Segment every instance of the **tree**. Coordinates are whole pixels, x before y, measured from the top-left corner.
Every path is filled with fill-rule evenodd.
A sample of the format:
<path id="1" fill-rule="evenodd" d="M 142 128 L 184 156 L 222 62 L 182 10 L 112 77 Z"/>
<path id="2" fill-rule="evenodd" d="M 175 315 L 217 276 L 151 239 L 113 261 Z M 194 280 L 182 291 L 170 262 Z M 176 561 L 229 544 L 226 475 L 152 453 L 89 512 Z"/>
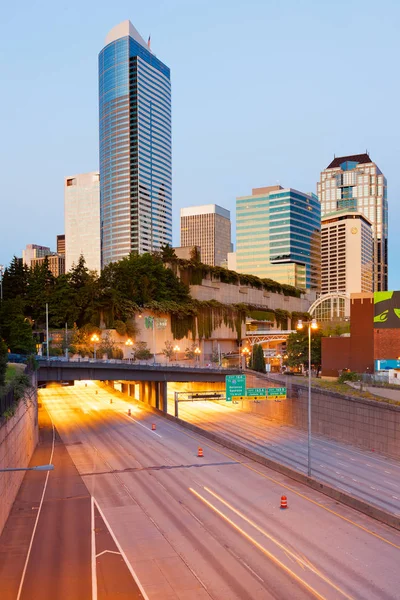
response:
<path id="1" fill-rule="evenodd" d="M 153 357 L 153 355 L 148 348 L 146 342 L 140 341 L 138 341 L 133 348 L 134 352 L 134 355 L 135 359 L 141 360 L 145 360 L 149 359 Z"/>
<path id="2" fill-rule="evenodd" d="M 252 351 L 249 362 L 249 368 L 256 371 L 265 373 L 266 370 L 265 365 L 264 354 L 263 349 L 261 344 L 253 344 Z"/>
<path id="3" fill-rule="evenodd" d="M 4 386 L 5 382 L 5 375 L 7 368 L 7 347 L 3 340 L 0 337 L 0 388 Z"/>
<path id="4" fill-rule="evenodd" d="M 3 300 L 12 299 L 18 297 L 25 298 L 28 290 L 28 270 L 27 266 L 23 264 L 22 260 L 14 256 L 9 266 L 5 270 L 3 277 Z"/>
<path id="5" fill-rule="evenodd" d="M 305 329 L 293 333 L 288 336 L 286 348 L 287 359 L 285 359 L 284 364 L 290 367 L 299 367 L 303 364 L 308 369 L 308 330 L 305 326 Z M 311 330 L 311 364 L 317 365 L 321 365 L 321 340 L 323 336 L 322 332 L 318 330 L 315 331 Z"/>
<path id="6" fill-rule="evenodd" d="M 186 348 L 185 350 L 185 354 L 186 358 L 190 360 L 194 359 L 196 355 L 195 350 L 197 347 L 198 346 L 194 343 L 192 343 L 191 346 Z"/>
<path id="7" fill-rule="evenodd" d="M 17 315 L 11 324 L 9 336 L 9 346 L 12 353 L 25 354 L 31 354 L 35 352 L 35 343 L 33 338 L 31 325 L 23 315 Z"/>
<path id="8" fill-rule="evenodd" d="M 173 344 L 171 341 L 167 340 L 165 343 L 165 347 L 166 348 L 162 349 L 162 352 L 168 360 L 172 360 L 171 359 L 174 355 Z"/>

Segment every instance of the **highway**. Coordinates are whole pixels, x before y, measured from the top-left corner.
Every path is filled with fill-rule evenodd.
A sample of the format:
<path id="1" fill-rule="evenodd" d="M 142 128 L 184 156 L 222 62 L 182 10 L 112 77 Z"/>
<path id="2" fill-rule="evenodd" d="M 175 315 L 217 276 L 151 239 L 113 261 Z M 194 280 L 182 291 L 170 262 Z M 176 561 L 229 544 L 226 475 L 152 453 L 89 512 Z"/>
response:
<path id="1" fill-rule="evenodd" d="M 313 477 L 378 506 L 400 517 L 400 462 L 371 451 L 366 451 L 319 436 L 313 436 L 312 445 L 312 473 Z M 180 402 L 179 407 L 179 417 L 203 428 L 217 433 L 277 462 L 293 467 L 300 472 L 307 473 L 307 433 L 296 428 L 275 423 L 259 415 L 244 411 L 237 404 L 208 402 Z M 172 391 L 169 395 L 169 412 L 173 413 Z"/>
<path id="2" fill-rule="evenodd" d="M 314 491 L 186 430 L 175 424 L 145 411 L 136 403 L 130 403 L 93 384 L 41 390 L 40 398 L 54 424 L 60 453 L 64 448 L 85 485 L 86 493 L 80 492 L 82 523 L 75 523 L 70 513 L 62 514 L 64 503 L 58 503 L 61 527 L 47 527 L 39 522 L 30 560 L 27 565 L 28 581 L 32 582 L 31 562 L 37 565 L 40 552 L 53 552 L 52 564 L 61 556 L 65 564 L 57 566 L 61 575 L 73 558 L 66 555 L 63 536 L 73 537 L 82 549 L 82 560 L 89 567 L 80 575 L 91 595 L 68 595 L 61 586 L 56 596 L 38 592 L 32 596 L 29 588 L 22 586 L 24 598 L 47 599 L 114 598 L 115 577 L 108 580 L 99 571 L 100 555 L 117 553 L 120 568 L 127 567 L 117 580 L 130 577 L 138 591 L 121 594 L 117 597 L 156 600 L 264 600 L 340 599 L 381 600 L 398 598 L 400 543 L 399 533 Z M 113 549 L 103 540 L 98 540 L 98 528 L 113 541 Z M 280 497 L 287 495 L 288 509 L 280 510 Z M 97 579 L 98 591 L 93 593 L 93 579 Z M 198 446 L 203 449 L 204 457 L 198 457 Z M 43 570 L 43 564 L 38 577 L 38 591 Z M 56 468 L 49 476 L 49 488 Z"/>

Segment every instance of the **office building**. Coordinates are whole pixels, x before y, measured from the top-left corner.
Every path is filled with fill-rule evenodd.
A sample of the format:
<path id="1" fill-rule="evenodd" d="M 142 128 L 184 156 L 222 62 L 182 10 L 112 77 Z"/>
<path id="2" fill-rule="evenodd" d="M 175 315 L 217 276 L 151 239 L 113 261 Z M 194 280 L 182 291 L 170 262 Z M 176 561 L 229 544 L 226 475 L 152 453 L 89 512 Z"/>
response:
<path id="1" fill-rule="evenodd" d="M 170 69 L 155 56 L 148 45 L 129 21 L 125 21 L 111 30 L 99 55 L 100 181 L 101 231 L 102 265 L 121 259 L 133 251 L 141 253 L 157 250 L 164 244 L 172 244 L 172 186 L 171 163 L 171 102 Z"/>
<path id="2" fill-rule="evenodd" d="M 22 252 L 22 263 L 28 267 L 31 267 L 32 260 L 38 258 L 46 256 L 51 254 L 50 248 L 44 246 L 33 244 L 27 244 L 25 249 Z"/>
<path id="3" fill-rule="evenodd" d="M 32 259 L 31 263 L 31 267 L 34 268 L 43 264 L 47 258 L 48 264 L 48 268 L 51 273 L 56 277 L 60 275 L 65 274 L 65 256 L 52 253 L 51 254 L 37 258 Z"/>
<path id="4" fill-rule="evenodd" d="M 373 292 L 373 243 L 371 223 L 365 216 L 360 213 L 352 211 L 344 211 L 322 216 L 321 235 L 321 294 L 334 294 L 338 292 L 349 294 L 354 293 Z"/>
<path id="5" fill-rule="evenodd" d="M 65 234 L 60 234 L 62 235 L 57 235 L 57 254 L 66 256 L 65 255 Z"/>
<path id="6" fill-rule="evenodd" d="M 277 185 L 252 189 L 252 195 L 236 199 L 236 266 L 238 272 L 256 275 L 261 278 L 269 278 L 281 283 L 292 285 L 301 289 L 320 290 L 320 232 L 321 228 L 320 205 L 315 194 L 306 194 L 290 188 L 285 189 Z"/>
<path id="7" fill-rule="evenodd" d="M 232 251 L 231 236 L 231 224 L 229 211 L 215 204 L 206 205 L 182 208 L 180 212 L 181 230 L 180 228 L 181 246 L 200 246 L 201 261 L 206 264 L 213 266 L 220 266 L 227 261 L 227 254 Z"/>
<path id="8" fill-rule="evenodd" d="M 321 216 L 344 210 L 353 210 L 363 214 L 372 223 L 373 245 L 373 291 L 382 291 L 387 290 L 388 280 L 388 219 L 387 186 L 386 179 L 378 167 L 371 159 L 367 153 L 356 155 L 335 158 L 321 174 L 317 189 L 318 196 L 321 203 Z"/>
<path id="9" fill-rule="evenodd" d="M 99 175 L 98 171 L 76 175 L 65 178 L 64 187 L 65 246 L 65 265 L 66 271 L 71 270 L 73 264 L 77 264 L 82 254 L 89 270 L 95 270 L 100 274 L 100 206 Z"/>

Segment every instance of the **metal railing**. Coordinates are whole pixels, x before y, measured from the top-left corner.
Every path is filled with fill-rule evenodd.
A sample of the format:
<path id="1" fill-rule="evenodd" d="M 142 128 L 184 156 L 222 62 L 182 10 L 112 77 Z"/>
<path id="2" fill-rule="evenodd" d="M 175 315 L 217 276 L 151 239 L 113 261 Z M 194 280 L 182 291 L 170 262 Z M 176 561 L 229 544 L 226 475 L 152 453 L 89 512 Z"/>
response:
<path id="1" fill-rule="evenodd" d="M 48 359 L 45 357 L 36 357 L 40 366 L 74 365 L 79 364 L 88 365 L 86 364 L 97 365 L 119 365 L 126 368 L 141 369 L 145 368 L 151 370 L 156 370 L 163 369 L 170 370 L 183 369 L 187 370 L 222 371 L 238 371 L 239 367 L 223 367 L 212 363 L 205 365 L 195 362 L 192 364 L 183 364 L 178 362 L 164 363 L 155 362 L 151 359 L 148 361 L 141 361 L 129 359 L 96 359 L 87 357 L 67 359 L 64 357 L 51 357 Z"/>

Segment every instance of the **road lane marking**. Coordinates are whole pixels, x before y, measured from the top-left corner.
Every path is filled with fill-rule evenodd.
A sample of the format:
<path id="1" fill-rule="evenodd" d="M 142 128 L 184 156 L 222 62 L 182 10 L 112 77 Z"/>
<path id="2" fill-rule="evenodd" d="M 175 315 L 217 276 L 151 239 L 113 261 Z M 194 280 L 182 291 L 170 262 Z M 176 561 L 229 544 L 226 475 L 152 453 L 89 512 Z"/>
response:
<path id="1" fill-rule="evenodd" d="M 96 553 L 96 558 L 97 558 L 107 553 L 111 554 L 115 554 L 120 556 L 121 555 L 120 552 L 115 551 L 111 550 L 105 550 L 101 552 L 97 554 Z"/>
<path id="2" fill-rule="evenodd" d="M 229 454 L 205 442 L 202 436 L 202 445 L 223 455 L 240 464 L 244 467 L 256 473 L 262 477 L 292 492 L 298 496 L 311 503 L 336 516 L 346 522 L 352 525 L 395 548 L 400 550 L 400 546 L 392 542 L 363 526 L 340 514 L 317 501 L 310 498 L 286 484 L 269 476 L 246 463 L 241 461 Z M 170 424 L 174 429 L 178 429 L 181 433 L 199 442 L 199 436 L 195 436 L 183 431 L 181 426 L 170 423 Z M 346 491 L 342 486 L 338 485 L 336 486 Z M 268 469 L 270 467 L 264 467 Z"/>
<path id="3" fill-rule="evenodd" d="M 125 553 L 119 543 L 109 523 L 100 507 L 98 503 L 93 496 L 93 501 L 101 516 L 108 529 L 108 530 L 125 562 L 126 565 L 138 587 L 143 596 L 143 600 L 150 600 L 139 580 L 136 574 Z"/>
<path id="4" fill-rule="evenodd" d="M 121 414 L 126 417 L 126 418 L 131 420 L 141 426 L 150 433 L 162 438 L 162 436 L 155 431 L 152 430 L 148 427 L 144 425 L 132 417 L 128 415 L 127 415 L 121 411 Z"/>
<path id="5" fill-rule="evenodd" d="M 297 562 L 303 569 L 308 568 L 314 573 L 349 600 L 353 599 L 345 593 L 345 592 L 338 587 L 318 569 L 311 563 L 309 559 L 305 559 L 297 553 L 293 551 L 271 535 L 240 511 L 235 508 L 218 494 L 214 492 L 206 486 L 203 486 L 204 491 L 205 490 L 232 511 L 249 524 L 255 529 L 274 543 L 289 556 Z"/>
<path id="6" fill-rule="evenodd" d="M 46 492 L 50 471 L 47 471 L 46 477 L 41 498 L 31 538 L 29 545 L 27 554 L 21 578 L 16 600 L 20 600 L 21 595 L 24 581 L 30 556 L 35 535 L 39 519 L 41 512 L 45 494 Z M 52 447 L 49 462 L 51 465 L 53 457 L 55 444 L 55 428 L 49 412 L 48 414 L 52 424 L 52 431 L 53 435 L 52 440 Z"/>
<path id="7" fill-rule="evenodd" d="M 95 529 L 94 499 L 91 495 L 91 563 L 92 585 L 92 600 L 97 600 L 98 595 L 97 594 L 97 580 L 96 557 L 96 552 Z"/>
<path id="8" fill-rule="evenodd" d="M 327 600 L 321 595 L 305 581 L 295 573 L 252 537 L 237 525 L 209 501 L 192 488 L 189 488 L 189 490 L 223 519 L 241 534 L 264 554 L 270 558 L 272 562 L 273 562 L 281 568 L 300 584 L 303 586 L 317 598 L 320 600 Z"/>

